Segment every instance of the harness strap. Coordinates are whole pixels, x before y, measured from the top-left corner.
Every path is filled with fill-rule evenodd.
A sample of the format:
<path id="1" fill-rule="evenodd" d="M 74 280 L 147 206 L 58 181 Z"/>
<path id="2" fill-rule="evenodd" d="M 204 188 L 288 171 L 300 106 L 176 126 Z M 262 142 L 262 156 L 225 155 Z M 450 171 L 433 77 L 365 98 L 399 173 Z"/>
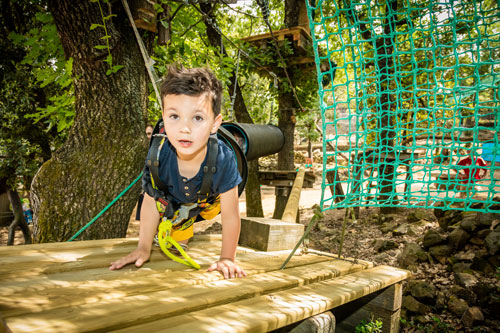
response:
<path id="1" fill-rule="evenodd" d="M 216 134 L 211 134 L 209 140 L 208 149 L 208 153 L 207 162 L 203 170 L 204 174 L 201 187 L 198 193 L 198 202 L 202 201 L 207 199 L 210 193 L 210 189 L 212 184 L 213 177 L 216 172 L 216 163 L 218 155 L 218 143 Z"/>
<path id="2" fill-rule="evenodd" d="M 165 140 L 166 136 L 162 134 L 155 134 L 152 139 L 152 143 L 150 147 L 150 152 L 149 157 L 147 161 L 147 164 L 150 170 L 150 172 L 154 182 L 153 186 L 163 191 L 167 189 L 167 187 L 161 180 L 159 174 L 159 156 L 160 148 L 162 145 L 162 141 Z"/>

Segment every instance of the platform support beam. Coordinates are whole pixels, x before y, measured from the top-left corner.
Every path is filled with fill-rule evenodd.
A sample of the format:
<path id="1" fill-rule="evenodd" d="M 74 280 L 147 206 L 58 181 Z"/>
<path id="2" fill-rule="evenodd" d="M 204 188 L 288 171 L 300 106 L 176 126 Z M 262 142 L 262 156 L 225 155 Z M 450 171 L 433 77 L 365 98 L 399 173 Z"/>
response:
<path id="1" fill-rule="evenodd" d="M 378 320 L 382 321 L 382 332 L 387 333 L 395 333 L 399 332 L 399 326 L 400 312 L 402 300 L 402 283 L 397 283 L 380 291 L 366 296 L 352 302 L 345 304 L 340 307 L 333 309 L 332 311 L 336 319 L 336 332 L 354 332 L 356 327 L 364 320 L 366 322 Z"/>
<path id="2" fill-rule="evenodd" d="M 335 333 L 335 318 L 333 314 L 329 311 L 322 313 L 308 318 L 299 323 L 296 327 L 289 331 L 291 333 Z"/>

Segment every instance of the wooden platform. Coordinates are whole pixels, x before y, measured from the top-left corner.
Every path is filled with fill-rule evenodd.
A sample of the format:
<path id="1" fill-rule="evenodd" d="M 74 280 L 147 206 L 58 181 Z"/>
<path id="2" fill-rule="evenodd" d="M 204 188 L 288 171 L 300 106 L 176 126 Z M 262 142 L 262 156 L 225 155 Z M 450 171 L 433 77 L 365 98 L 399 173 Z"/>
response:
<path id="1" fill-rule="evenodd" d="M 296 176 L 297 172 L 296 170 L 289 170 L 291 171 L 283 170 L 270 170 L 266 171 L 260 170 L 258 173 L 259 184 L 263 185 L 274 186 L 288 187 L 292 187 Z M 303 184 L 303 188 L 312 188 L 315 181 L 315 175 L 313 171 L 308 170 L 305 173 Z"/>
<path id="2" fill-rule="evenodd" d="M 241 279 L 223 280 L 218 272 L 207 272 L 206 268 L 219 256 L 221 235 L 196 236 L 188 252 L 203 267 L 198 271 L 171 261 L 155 247 L 151 260 L 140 269 L 130 266 L 118 271 L 108 271 L 109 263 L 136 248 L 137 239 L 120 239 L 29 245 L 0 248 L 0 313 L 11 332 L 107 332 L 111 331 L 134 332 L 180 331 L 185 332 L 265 332 L 291 324 L 398 283 L 410 276 L 407 271 L 384 266 L 373 267 L 369 262 L 342 260 L 314 253 L 294 256 L 285 270 L 278 270 L 290 251 L 260 252 L 244 247 L 238 247 L 238 260 L 249 276 Z M 400 312 L 391 311 L 393 317 Z"/>
<path id="3" fill-rule="evenodd" d="M 312 46 L 312 38 L 308 30 L 302 26 L 298 26 L 274 31 L 273 34 L 269 33 L 265 33 L 240 39 L 247 42 L 257 49 L 264 49 L 268 47 L 274 48 L 273 35 L 279 45 L 282 45 L 285 40 L 288 40 L 293 49 L 293 54 L 287 58 L 287 65 L 292 66 L 299 66 L 302 71 L 311 71 L 315 70 L 315 61 Z M 268 75 L 267 71 L 263 71 L 262 74 Z M 269 68 L 267 69 L 271 70 L 273 69 Z"/>

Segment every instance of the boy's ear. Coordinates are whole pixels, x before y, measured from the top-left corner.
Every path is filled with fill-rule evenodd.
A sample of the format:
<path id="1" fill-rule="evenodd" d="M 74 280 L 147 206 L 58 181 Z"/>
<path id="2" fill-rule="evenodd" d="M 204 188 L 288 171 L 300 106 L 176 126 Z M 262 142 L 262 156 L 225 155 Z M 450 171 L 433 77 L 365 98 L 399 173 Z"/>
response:
<path id="1" fill-rule="evenodd" d="M 215 118 L 214 124 L 212 129 L 211 134 L 213 134 L 217 133 L 218 130 L 222 123 L 222 114 L 218 114 Z"/>

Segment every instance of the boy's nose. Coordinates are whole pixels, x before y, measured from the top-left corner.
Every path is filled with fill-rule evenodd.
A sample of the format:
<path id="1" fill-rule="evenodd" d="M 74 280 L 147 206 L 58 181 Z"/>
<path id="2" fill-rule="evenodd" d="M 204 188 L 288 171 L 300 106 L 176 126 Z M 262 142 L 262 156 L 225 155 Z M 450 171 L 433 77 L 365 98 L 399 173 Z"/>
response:
<path id="1" fill-rule="evenodd" d="M 186 121 L 182 122 L 181 131 L 181 132 L 185 133 L 189 133 L 191 132 L 190 129 L 189 122 Z"/>

